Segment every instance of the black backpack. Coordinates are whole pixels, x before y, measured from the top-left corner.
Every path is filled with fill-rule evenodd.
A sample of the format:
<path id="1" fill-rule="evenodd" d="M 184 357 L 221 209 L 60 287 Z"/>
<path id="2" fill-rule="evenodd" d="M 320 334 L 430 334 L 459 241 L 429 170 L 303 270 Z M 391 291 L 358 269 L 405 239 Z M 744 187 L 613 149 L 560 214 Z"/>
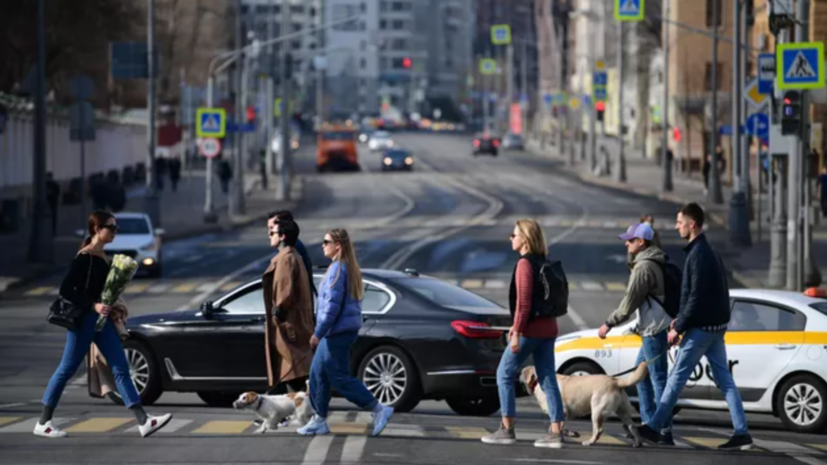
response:
<path id="1" fill-rule="evenodd" d="M 526 257 L 531 262 L 535 278 L 533 289 L 531 319 L 539 317 L 561 317 L 567 314 L 569 291 L 569 286 L 567 278 L 560 261 L 551 261 L 537 257 Z"/>
<path id="2" fill-rule="evenodd" d="M 677 317 L 680 309 L 680 303 L 682 280 L 682 270 L 676 265 L 667 260 L 666 263 L 660 263 L 653 260 L 649 260 L 659 265 L 663 275 L 664 289 L 665 296 L 662 303 L 656 296 L 651 296 L 663 309 L 673 319 Z"/>

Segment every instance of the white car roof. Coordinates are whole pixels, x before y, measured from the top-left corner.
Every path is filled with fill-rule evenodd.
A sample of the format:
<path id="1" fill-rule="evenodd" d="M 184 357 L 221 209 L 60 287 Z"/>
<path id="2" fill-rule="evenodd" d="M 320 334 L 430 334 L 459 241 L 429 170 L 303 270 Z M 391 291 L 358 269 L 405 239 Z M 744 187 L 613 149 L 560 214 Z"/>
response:
<path id="1" fill-rule="evenodd" d="M 816 298 L 807 296 L 800 292 L 769 289 L 731 289 L 729 293 L 731 298 L 751 298 L 774 302 L 792 307 L 806 306 L 810 306 L 811 304 L 825 302 L 826 300 L 822 298 Z"/>
<path id="2" fill-rule="evenodd" d="M 115 218 L 117 219 L 121 218 L 126 219 L 148 219 L 148 215 L 144 213 L 132 212 L 120 212 L 114 214 Z"/>

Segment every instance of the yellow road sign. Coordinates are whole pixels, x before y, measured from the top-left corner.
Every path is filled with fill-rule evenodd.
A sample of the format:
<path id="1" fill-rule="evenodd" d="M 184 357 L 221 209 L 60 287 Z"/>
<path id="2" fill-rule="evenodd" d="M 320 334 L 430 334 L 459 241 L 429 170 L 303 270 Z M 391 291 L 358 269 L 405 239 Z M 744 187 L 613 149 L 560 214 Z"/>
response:
<path id="1" fill-rule="evenodd" d="M 505 24 L 500 24 L 496 25 L 491 25 L 491 36 L 492 44 L 497 45 L 507 45 L 511 43 L 511 30 L 509 25 Z"/>
<path id="2" fill-rule="evenodd" d="M 479 65 L 480 73 L 484 75 L 488 75 L 495 74 L 497 68 L 497 64 L 495 60 L 486 58 L 480 60 Z"/>

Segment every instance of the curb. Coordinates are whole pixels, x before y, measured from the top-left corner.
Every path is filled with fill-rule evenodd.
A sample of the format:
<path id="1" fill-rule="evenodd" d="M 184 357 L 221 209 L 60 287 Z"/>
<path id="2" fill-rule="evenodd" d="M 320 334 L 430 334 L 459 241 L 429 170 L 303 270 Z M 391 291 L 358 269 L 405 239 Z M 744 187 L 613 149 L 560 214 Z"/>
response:
<path id="1" fill-rule="evenodd" d="M 179 240 L 210 233 L 225 232 L 239 229 L 264 220 L 269 212 L 265 211 L 254 215 L 231 220 L 230 224 L 215 224 L 197 226 L 175 233 L 164 235 L 165 240 L 172 241 Z M 65 264 L 59 265 L 43 265 L 29 275 L 8 283 L 4 288 L 0 288 L 0 298 L 6 293 L 26 286 L 32 282 L 49 276 L 64 268 Z M 294 205 L 303 200 L 304 186 L 304 177 L 295 174 L 290 189 L 292 198 L 287 204 Z M 248 196 L 255 190 L 260 187 L 260 180 L 256 180 L 244 191 Z"/>

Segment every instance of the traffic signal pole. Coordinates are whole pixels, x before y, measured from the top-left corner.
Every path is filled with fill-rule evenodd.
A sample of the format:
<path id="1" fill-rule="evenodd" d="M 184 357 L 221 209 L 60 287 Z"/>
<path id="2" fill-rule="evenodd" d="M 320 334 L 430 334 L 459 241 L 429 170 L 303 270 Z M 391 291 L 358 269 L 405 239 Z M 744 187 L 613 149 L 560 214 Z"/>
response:
<path id="1" fill-rule="evenodd" d="M 735 181 L 734 190 L 730 199 L 729 223 L 730 241 L 734 246 L 747 247 L 752 245 L 750 230 L 750 225 L 747 194 L 744 189 L 745 185 L 744 173 L 740 166 L 743 162 L 741 126 L 742 118 L 741 110 L 743 106 L 742 87 L 743 80 L 741 64 L 742 48 L 737 46 L 733 48 L 733 68 L 731 109 L 733 134 L 732 139 L 732 159 L 734 163 L 733 170 L 735 174 Z M 733 39 L 734 43 L 740 43 L 742 22 L 741 13 L 741 0 L 735 0 L 734 5 L 734 13 L 733 18 L 734 24 Z"/>
<path id="2" fill-rule="evenodd" d="M 669 90 L 670 78 L 669 74 L 670 66 L 670 44 L 671 38 L 669 32 L 669 22 L 664 20 L 663 24 L 664 38 L 663 42 L 664 52 L 664 72 L 663 101 L 661 118 L 662 124 L 662 155 L 661 159 L 662 173 L 662 189 L 665 193 L 673 191 L 672 170 L 672 164 L 668 157 L 669 145 Z M 670 0 L 663 0 L 664 17 L 670 20 Z"/>

